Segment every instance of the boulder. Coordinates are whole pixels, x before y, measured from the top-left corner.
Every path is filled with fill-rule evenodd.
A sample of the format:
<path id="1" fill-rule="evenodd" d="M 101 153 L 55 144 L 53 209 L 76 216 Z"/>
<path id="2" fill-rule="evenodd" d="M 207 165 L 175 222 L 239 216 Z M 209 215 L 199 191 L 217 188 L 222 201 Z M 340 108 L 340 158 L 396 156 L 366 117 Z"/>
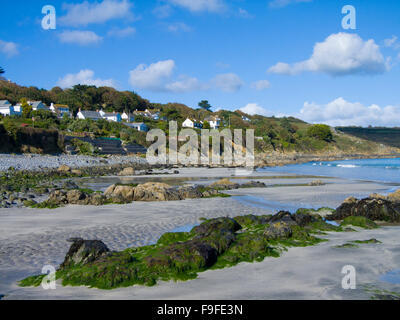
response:
<path id="1" fill-rule="evenodd" d="M 131 186 L 117 185 L 112 185 L 106 190 L 104 194 L 110 198 L 117 202 L 121 202 L 125 203 L 132 202 L 134 199 L 134 195 L 135 187 Z"/>
<path id="2" fill-rule="evenodd" d="M 213 219 L 209 220 L 194 228 L 193 228 L 192 232 L 199 236 L 206 237 L 204 236 L 209 236 L 210 234 L 223 232 L 230 232 L 234 233 L 237 231 L 242 229 L 241 225 L 231 218 L 216 218 L 218 219 Z"/>
<path id="3" fill-rule="evenodd" d="M 79 190 L 71 190 L 67 192 L 66 196 L 68 203 L 73 204 L 77 204 L 81 201 L 86 199 L 86 194 L 82 192 Z"/>
<path id="4" fill-rule="evenodd" d="M 137 173 L 135 173 L 135 169 L 133 167 L 129 167 L 124 169 L 117 175 L 122 176 L 133 176 Z"/>
<path id="5" fill-rule="evenodd" d="M 202 192 L 200 191 L 198 187 L 189 186 L 187 187 L 180 187 L 178 190 L 179 193 L 182 199 L 191 199 L 202 198 L 203 196 Z"/>
<path id="6" fill-rule="evenodd" d="M 75 265 L 82 265 L 93 262 L 109 253 L 110 251 L 106 245 L 102 241 L 98 240 L 84 240 L 80 238 L 74 238 L 69 240 L 72 244 L 65 258 L 63 263 L 61 264 L 60 269 L 66 268 Z"/>
<path id="7" fill-rule="evenodd" d="M 311 182 L 307 185 L 312 186 L 322 186 L 326 184 L 321 180 L 315 180 Z"/>
<path id="8" fill-rule="evenodd" d="M 156 183 L 151 182 L 139 185 L 134 189 L 134 201 L 169 201 L 182 200 L 183 198 L 179 191 L 175 188 L 167 184 L 161 183 Z"/>

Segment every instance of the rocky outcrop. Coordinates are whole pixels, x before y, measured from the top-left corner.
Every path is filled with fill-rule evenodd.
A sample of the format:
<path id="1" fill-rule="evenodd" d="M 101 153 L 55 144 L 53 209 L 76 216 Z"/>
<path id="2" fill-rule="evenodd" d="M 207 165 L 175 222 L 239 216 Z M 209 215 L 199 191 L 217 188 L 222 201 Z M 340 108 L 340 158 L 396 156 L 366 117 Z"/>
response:
<path id="1" fill-rule="evenodd" d="M 76 189 L 67 191 L 63 190 L 59 190 L 53 191 L 50 195 L 49 199 L 46 201 L 50 204 L 57 205 L 66 205 L 70 204 L 75 205 L 93 205 L 97 206 L 102 205 L 106 202 L 106 197 L 103 195 L 98 193 L 88 194 L 82 191 Z"/>
<path id="2" fill-rule="evenodd" d="M 327 220 L 343 220 L 348 217 L 353 216 L 360 216 L 365 217 L 373 221 L 384 221 L 389 222 L 396 223 L 400 222 L 400 202 L 387 200 L 389 198 L 374 197 L 372 198 L 370 197 L 365 199 L 359 200 L 352 198 L 346 199 L 340 207 L 331 215 L 327 216 Z"/>
<path id="3" fill-rule="evenodd" d="M 80 238 L 73 238 L 68 240 L 69 242 L 73 242 L 63 262 L 60 267 L 61 269 L 69 267 L 76 265 L 82 265 L 87 264 L 93 262 L 97 260 L 105 255 L 111 251 L 108 248 L 102 241 L 98 240 L 84 240 Z"/>
<path id="4" fill-rule="evenodd" d="M 235 183 L 226 178 L 218 181 L 210 185 L 209 188 L 219 190 L 233 190 L 243 188 L 261 188 L 266 187 L 265 183 L 254 181 L 248 182 L 243 184 Z"/>
<path id="5" fill-rule="evenodd" d="M 65 165 L 62 165 L 56 170 L 61 173 L 66 173 L 71 172 L 71 168 L 69 166 Z"/>

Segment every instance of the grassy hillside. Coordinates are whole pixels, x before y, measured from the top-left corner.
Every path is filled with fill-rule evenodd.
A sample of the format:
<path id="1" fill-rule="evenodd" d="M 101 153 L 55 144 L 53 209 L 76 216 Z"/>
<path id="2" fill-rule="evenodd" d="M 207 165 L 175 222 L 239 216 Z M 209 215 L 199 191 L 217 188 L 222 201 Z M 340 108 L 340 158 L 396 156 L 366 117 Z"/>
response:
<path id="1" fill-rule="evenodd" d="M 233 111 L 221 110 L 214 113 L 200 108 L 194 109 L 179 103 L 160 104 L 147 101 L 135 93 L 126 91 L 121 92 L 111 88 L 78 85 L 70 89 L 63 90 L 57 87 L 49 91 L 32 87 L 24 87 L 4 81 L 0 81 L 0 99 L 6 99 L 15 104 L 23 98 L 31 100 L 40 100 L 47 104 L 53 103 L 67 104 L 76 112 L 78 108 L 89 110 L 95 110 L 101 107 L 108 111 L 141 110 L 148 108 L 162 110 L 160 115 L 169 121 L 158 121 L 140 116 L 135 120 L 144 122 L 151 128 L 159 128 L 168 132 L 168 122 L 175 119 L 180 126 L 186 118 L 192 118 L 203 121 L 210 115 L 218 116 L 221 120 L 221 129 L 254 129 L 256 138 L 255 144 L 256 150 L 261 153 L 269 153 L 273 152 L 284 153 L 360 153 L 367 154 L 382 153 L 384 149 L 380 144 L 385 143 L 399 147 L 398 139 L 399 133 L 393 129 L 387 129 L 380 139 L 376 138 L 377 134 L 361 134 L 357 135 L 352 131 L 353 136 L 332 129 L 324 125 L 311 125 L 301 120 L 292 117 L 284 118 L 266 117 L 258 115 L 249 115 L 239 111 Z M 145 134 L 120 124 L 106 121 L 77 120 L 65 118 L 57 119 L 51 112 L 41 111 L 31 113 L 24 118 L 20 117 L 0 118 L 0 122 L 8 133 L 21 127 L 33 127 L 46 130 L 55 130 L 64 134 L 82 134 L 89 133 L 96 137 L 115 137 L 127 142 L 148 146 Z M 389 136 L 394 133 L 398 134 L 394 138 Z M 32 116 L 36 118 L 32 124 Z"/>
<path id="2" fill-rule="evenodd" d="M 350 127 L 339 127 L 335 129 L 348 134 L 354 136 L 364 139 L 387 145 L 398 148 L 400 148 L 400 128 L 372 128 Z"/>

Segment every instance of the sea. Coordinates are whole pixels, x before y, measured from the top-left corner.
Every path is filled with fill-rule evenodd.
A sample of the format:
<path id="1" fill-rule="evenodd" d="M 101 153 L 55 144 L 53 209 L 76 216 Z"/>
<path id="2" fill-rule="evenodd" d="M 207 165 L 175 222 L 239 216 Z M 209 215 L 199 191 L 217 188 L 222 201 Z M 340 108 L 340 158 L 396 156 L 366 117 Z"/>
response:
<path id="1" fill-rule="evenodd" d="M 289 165 L 281 167 L 277 167 L 260 169 L 260 172 L 264 171 L 280 173 L 294 173 L 300 175 L 310 175 L 332 177 L 345 178 L 350 179 L 383 182 L 387 183 L 400 184 L 400 158 L 385 159 L 368 159 L 352 160 L 352 159 L 328 162 L 312 162 L 301 164 Z"/>

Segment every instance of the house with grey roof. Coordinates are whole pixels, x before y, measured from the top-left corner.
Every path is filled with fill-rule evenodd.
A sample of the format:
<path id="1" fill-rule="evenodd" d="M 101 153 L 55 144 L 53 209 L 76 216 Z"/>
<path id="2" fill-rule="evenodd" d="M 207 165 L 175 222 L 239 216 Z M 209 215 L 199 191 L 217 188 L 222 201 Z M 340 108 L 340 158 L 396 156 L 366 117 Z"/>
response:
<path id="1" fill-rule="evenodd" d="M 79 110 L 79 111 L 77 114 L 77 118 L 83 120 L 91 119 L 92 120 L 97 121 L 103 119 L 103 118 L 100 113 L 101 112 L 95 111 L 91 111 Z"/>
<path id="2" fill-rule="evenodd" d="M 49 107 L 48 109 L 41 101 L 28 101 L 28 104 L 31 106 L 33 111 L 44 110 L 45 110 L 49 111 Z"/>
<path id="3" fill-rule="evenodd" d="M 124 123 L 124 125 L 142 132 L 147 132 L 149 131 L 149 127 L 144 123 Z"/>

